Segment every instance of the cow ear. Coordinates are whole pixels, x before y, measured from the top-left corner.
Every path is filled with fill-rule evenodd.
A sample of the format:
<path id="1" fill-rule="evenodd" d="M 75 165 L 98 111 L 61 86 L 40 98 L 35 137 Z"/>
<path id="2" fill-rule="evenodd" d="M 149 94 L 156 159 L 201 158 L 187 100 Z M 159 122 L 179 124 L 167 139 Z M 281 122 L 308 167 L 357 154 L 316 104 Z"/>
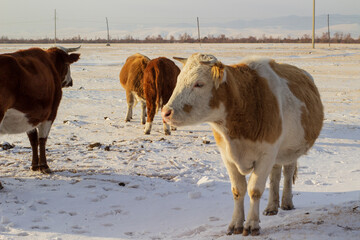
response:
<path id="1" fill-rule="evenodd" d="M 180 62 L 184 65 L 186 64 L 187 60 L 187 58 L 174 57 L 172 58 Z"/>
<path id="2" fill-rule="evenodd" d="M 80 54 L 73 53 L 75 54 L 70 54 L 68 58 L 69 63 L 71 64 L 79 60 L 80 56 Z"/>
<path id="3" fill-rule="evenodd" d="M 212 65 L 211 70 L 211 72 L 214 82 L 216 90 L 220 85 L 222 83 L 226 81 L 226 69 L 224 64 L 223 64 L 219 61 L 216 62 L 216 63 Z"/>

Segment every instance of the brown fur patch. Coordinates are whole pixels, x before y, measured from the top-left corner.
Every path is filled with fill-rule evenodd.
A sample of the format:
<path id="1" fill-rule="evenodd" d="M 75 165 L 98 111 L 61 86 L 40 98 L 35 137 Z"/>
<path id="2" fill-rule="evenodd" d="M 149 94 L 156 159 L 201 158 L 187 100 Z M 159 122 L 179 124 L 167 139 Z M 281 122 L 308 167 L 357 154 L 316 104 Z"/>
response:
<path id="1" fill-rule="evenodd" d="M 237 189 L 233 187 L 232 190 L 233 196 L 235 200 L 238 200 L 240 198 L 239 193 Z"/>
<path id="2" fill-rule="evenodd" d="M 143 55 L 137 53 L 127 58 L 127 59 L 119 74 L 120 82 L 123 87 L 126 91 L 127 98 L 127 102 L 133 102 L 134 100 L 130 92 L 135 92 L 138 96 L 145 99 L 143 87 L 143 79 L 144 71 L 147 65 L 150 60 L 149 58 Z"/>
<path id="3" fill-rule="evenodd" d="M 163 107 L 169 100 L 176 85 L 177 79 L 178 74 L 180 73 L 180 69 L 176 66 L 174 62 L 164 57 L 159 57 L 148 62 L 146 67 L 143 73 L 143 86 L 144 96 L 146 100 L 147 114 L 147 122 L 152 122 L 157 111 Z"/>
<path id="4" fill-rule="evenodd" d="M 255 189 L 251 190 L 249 194 L 250 198 L 254 200 L 258 200 L 260 199 L 262 194 L 260 192 L 258 189 Z"/>
<path id="5" fill-rule="evenodd" d="M 227 77 L 226 81 L 221 84 L 217 90 L 214 86 L 212 93 L 213 96 L 209 103 L 211 108 L 218 108 L 222 102 L 225 105 L 227 114 L 226 118 L 225 127 L 227 128 L 229 137 L 233 139 L 245 138 L 254 141 L 265 141 L 270 143 L 274 143 L 278 139 L 281 134 L 282 128 L 282 122 L 280 116 L 279 105 L 275 96 L 268 86 L 267 80 L 259 76 L 254 70 L 250 69 L 247 65 L 239 64 L 240 65 L 225 66 Z"/>
<path id="6" fill-rule="evenodd" d="M 290 90 L 299 100 L 305 104 L 301 109 L 302 114 L 301 117 L 301 122 L 305 132 L 305 139 L 310 147 L 312 146 L 319 135 L 322 128 L 324 116 L 323 107 L 318 90 L 314 83 L 304 71 L 294 66 L 286 64 L 279 64 L 274 61 L 270 61 L 270 65 L 273 70 L 277 74 L 282 78 L 286 79 Z"/>
<path id="7" fill-rule="evenodd" d="M 39 48 L 33 48 L 25 50 L 20 50 L 14 53 L 0 54 L 0 76 L 3 76 L 0 80 L 0 112 L 5 113 L 8 108 L 13 108 L 26 114 L 30 124 L 37 125 L 46 120 L 55 120 L 57 112 L 62 96 L 62 82 L 67 74 L 68 66 L 70 62 L 79 58 L 78 54 L 74 55 L 74 59 L 62 50 L 55 48 L 51 48 L 46 51 Z"/>
<path id="8" fill-rule="evenodd" d="M 183 111 L 187 113 L 190 113 L 192 109 L 192 105 L 185 104 L 183 108 Z"/>

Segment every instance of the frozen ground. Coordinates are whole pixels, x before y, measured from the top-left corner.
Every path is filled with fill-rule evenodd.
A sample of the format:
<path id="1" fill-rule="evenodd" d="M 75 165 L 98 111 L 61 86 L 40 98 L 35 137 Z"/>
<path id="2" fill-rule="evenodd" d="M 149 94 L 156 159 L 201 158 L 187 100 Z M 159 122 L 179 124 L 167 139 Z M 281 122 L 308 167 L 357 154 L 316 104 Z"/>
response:
<path id="1" fill-rule="evenodd" d="M 135 109 L 134 120 L 128 124 L 124 122 L 126 107 L 125 93 L 118 80 L 118 74 L 127 57 L 136 52 L 142 53 L 152 58 L 160 56 L 170 57 L 175 56 L 186 57 L 195 52 L 212 53 L 226 64 L 236 63 L 244 56 L 252 54 L 265 56 L 304 68 L 313 75 L 321 93 L 325 109 L 324 128 L 316 144 L 308 154 L 300 159 L 298 179 L 294 187 L 294 202 L 296 209 L 292 211 L 279 211 L 278 216 L 261 216 L 261 236 L 245 239 L 360 239 L 360 45 L 318 45 L 313 50 L 310 45 L 254 44 L 232 44 L 206 45 L 188 44 L 151 45 L 124 44 L 107 47 L 103 45 L 83 45 L 80 50 L 81 60 L 72 66 L 73 88 L 65 89 L 56 121 L 52 128 L 47 146 L 48 162 L 54 173 L 46 176 L 30 170 L 31 149 L 26 134 L 0 136 L 0 143 L 7 142 L 14 145 L 13 149 L 3 150 L 0 146 L 0 180 L 5 187 L 0 192 L 0 239 L 51 239 L 55 240 L 80 239 L 242 239 L 242 236 L 225 236 L 226 229 L 231 219 L 233 203 L 228 176 L 208 124 L 180 128 L 169 136 L 163 135 L 160 115 L 156 117 L 151 136 L 144 135 L 140 119 L 139 105 Z M 30 45 L 0 45 L 0 54 L 30 47 Z M 265 208 L 268 196 L 266 189 L 261 202 L 261 211 Z M 245 197 L 245 205 L 247 211 L 249 198 Z"/>

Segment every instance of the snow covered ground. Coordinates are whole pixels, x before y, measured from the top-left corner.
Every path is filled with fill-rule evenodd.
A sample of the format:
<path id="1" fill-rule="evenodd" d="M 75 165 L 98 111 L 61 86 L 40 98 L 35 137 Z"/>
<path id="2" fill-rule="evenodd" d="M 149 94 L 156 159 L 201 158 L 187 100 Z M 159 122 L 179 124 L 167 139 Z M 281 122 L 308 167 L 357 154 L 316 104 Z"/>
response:
<path id="1" fill-rule="evenodd" d="M 225 236 L 226 230 L 232 215 L 233 203 L 229 179 L 208 124 L 179 128 L 169 136 L 163 135 L 160 115 L 156 116 L 151 135 L 144 135 L 140 119 L 140 107 L 136 106 L 133 122 L 125 123 L 126 103 L 125 92 L 120 86 L 118 75 L 128 55 L 138 52 L 153 58 L 160 56 L 170 57 L 175 56 L 186 57 L 195 52 L 211 53 L 227 64 L 237 63 L 242 57 L 252 54 L 265 56 L 303 68 L 313 75 L 322 97 L 325 108 L 325 119 L 322 133 L 311 151 L 300 159 L 298 178 L 294 187 L 294 202 L 296 209 L 291 211 L 280 210 L 277 216 L 261 216 L 261 236 L 245 238 L 247 239 L 360 239 L 360 45 L 318 45 L 313 50 L 310 44 L 213 44 L 209 45 L 187 44 L 122 44 L 107 47 L 100 45 L 83 45 L 80 50 L 81 60 L 72 66 L 73 87 L 64 90 L 63 98 L 47 144 L 48 163 L 54 173 L 50 175 L 44 175 L 30 170 L 31 149 L 26 134 L 0 136 L 0 143 L 8 142 L 15 147 L 4 151 L 0 146 L 0 180 L 5 187 L 0 192 L 0 239 L 51 239 L 55 240 L 82 239 L 242 239 L 242 236 Z M 30 47 L 30 45 L 0 45 L 0 54 Z M 265 208 L 268 196 L 268 188 L 261 199 L 261 211 Z M 245 206 L 247 212 L 249 199 L 246 195 Z M 46 49 L 50 45 L 40 45 Z"/>

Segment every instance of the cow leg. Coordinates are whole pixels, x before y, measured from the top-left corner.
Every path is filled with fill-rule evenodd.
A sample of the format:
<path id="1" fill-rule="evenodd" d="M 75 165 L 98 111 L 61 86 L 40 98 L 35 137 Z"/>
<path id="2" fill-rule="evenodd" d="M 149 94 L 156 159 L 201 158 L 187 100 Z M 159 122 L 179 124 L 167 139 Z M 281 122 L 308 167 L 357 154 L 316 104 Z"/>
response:
<path id="1" fill-rule="evenodd" d="M 4 112 L 2 111 L 0 111 L 0 125 L 1 127 L 1 123 L 4 116 Z M 3 187 L 0 181 L 0 189 L 4 188 Z"/>
<path id="2" fill-rule="evenodd" d="M 240 173 L 235 165 L 226 161 L 224 161 L 225 164 L 230 178 L 231 184 L 231 188 L 233 195 L 234 203 L 234 207 L 232 219 L 229 225 L 227 233 L 228 235 L 235 234 L 241 234 L 243 231 L 243 226 L 245 217 L 244 214 L 244 197 L 246 193 L 246 180 L 244 175 L 240 174 Z"/>
<path id="3" fill-rule="evenodd" d="M 294 206 L 292 200 L 293 195 L 292 194 L 292 188 L 293 178 L 297 167 L 297 163 L 295 160 L 295 162 L 289 165 L 283 165 L 284 185 L 281 204 L 281 209 L 286 210 L 290 210 L 294 209 Z"/>
<path id="4" fill-rule="evenodd" d="M 266 208 L 263 213 L 265 215 L 275 215 L 278 213 L 279 203 L 279 185 L 281 177 L 281 165 L 276 164 L 272 169 L 270 175 L 269 180 L 270 178 L 270 187 L 268 204 Z"/>
<path id="5" fill-rule="evenodd" d="M 50 131 L 52 125 L 52 121 L 46 121 L 42 123 L 41 123 L 38 128 L 39 130 L 39 146 L 40 150 L 39 169 L 42 173 L 46 173 L 47 174 L 51 173 L 51 171 L 48 165 L 47 166 L 46 153 L 46 143 L 48 135 Z"/>
<path id="6" fill-rule="evenodd" d="M 150 134 L 152 126 L 152 123 L 155 115 L 156 107 L 156 100 L 154 97 L 147 95 L 146 102 L 147 117 L 146 122 L 144 133 L 146 134 Z"/>
<path id="7" fill-rule="evenodd" d="M 247 236 L 250 232 L 252 236 L 259 235 L 260 231 L 259 220 L 259 213 L 260 199 L 264 191 L 267 178 L 269 175 L 275 162 L 275 157 L 264 156 L 263 158 L 258 160 L 254 165 L 254 169 L 250 177 L 247 190 L 250 197 L 250 207 L 247 219 L 245 223 L 244 227 L 243 236 Z"/>
<path id="8" fill-rule="evenodd" d="M 163 122 L 163 128 L 165 135 L 171 135 L 170 125 L 168 124 L 164 121 Z"/>
<path id="9" fill-rule="evenodd" d="M 125 122 L 129 122 L 132 118 L 132 113 L 134 102 L 134 97 L 132 93 L 130 92 L 132 91 L 126 91 L 127 107 L 128 105 L 126 117 L 125 120 Z"/>
<path id="10" fill-rule="evenodd" d="M 146 121 L 147 111 L 146 112 L 146 107 L 147 103 L 145 101 L 141 101 L 141 123 L 144 125 Z"/>
<path id="11" fill-rule="evenodd" d="M 46 144 L 47 138 L 41 138 L 39 139 L 40 153 L 39 168 L 40 172 L 47 174 L 51 173 L 51 171 L 48 165 L 47 166 L 46 153 Z"/>
<path id="12" fill-rule="evenodd" d="M 35 127 L 34 129 L 27 132 L 28 137 L 31 145 L 32 151 L 32 165 L 31 169 L 34 171 L 38 171 L 39 169 L 39 161 L 38 150 L 39 142 L 38 135 L 38 131 Z"/>

